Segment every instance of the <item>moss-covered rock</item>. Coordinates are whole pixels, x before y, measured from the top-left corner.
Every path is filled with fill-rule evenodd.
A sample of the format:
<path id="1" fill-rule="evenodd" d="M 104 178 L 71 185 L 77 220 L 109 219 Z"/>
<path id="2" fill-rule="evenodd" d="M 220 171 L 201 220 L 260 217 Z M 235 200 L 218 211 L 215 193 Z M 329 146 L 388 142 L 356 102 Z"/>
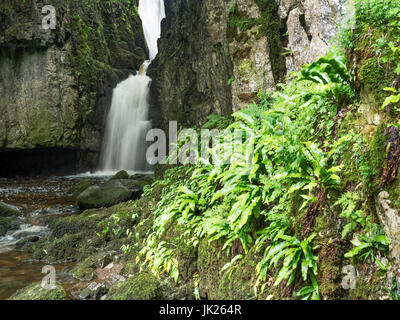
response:
<path id="1" fill-rule="evenodd" d="M 79 263 L 73 268 L 71 272 L 74 277 L 79 280 L 84 281 L 90 281 L 94 279 L 96 275 L 95 269 L 100 268 L 104 268 L 107 264 L 112 262 L 112 255 L 105 253 L 100 253 L 89 257 Z"/>
<path id="2" fill-rule="evenodd" d="M 132 192 L 127 188 L 118 180 L 114 180 L 104 184 L 101 186 L 94 186 L 90 187 L 80 194 L 77 199 L 77 203 L 81 209 L 88 209 L 106 207 L 110 207 L 121 202 L 129 200 L 132 196 Z"/>
<path id="3" fill-rule="evenodd" d="M 53 289 L 46 289 L 42 288 L 41 283 L 34 283 L 29 286 L 22 289 L 16 292 L 9 300 L 66 300 L 66 292 L 62 286 L 58 285 Z"/>
<path id="4" fill-rule="evenodd" d="M 85 210 L 82 214 L 62 218 L 56 217 L 49 222 L 49 226 L 52 231 L 51 236 L 34 243 L 32 247 L 33 255 L 35 259 L 53 262 L 58 261 L 82 261 L 92 255 L 96 255 L 92 258 L 96 260 L 101 252 L 119 251 L 122 245 L 128 242 L 126 230 L 132 230 L 141 218 L 145 218 L 149 213 L 149 204 L 145 199 L 140 200 L 121 203 L 109 208 Z M 140 232 L 142 238 L 150 226 L 148 225 L 144 228 L 139 227 L 135 233 Z M 87 273 L 82 270 L 81 275 L 85 276 L 89 271 Z M 90 265 L 89 261 L 85 261 Z"/>
<path id="5" fill-rule="evenodd" d="M 11 219 L 6 217 L 0 217 L 0 236 L 4 236 L 7 232 L 12 226 L 13 224 Z"/>
<path id="6" fill-rule="evenodd" d="M 93 184 L 90 180 L 83 180 L 74 185 L 69 191 L 69 193 L 72 193 L 73 197 L 76 198 L 83 192 L 90 187 L 94 185 Z"/>
<path id="7" fill-rule="evenodd" d="M 17 216 L 21 214 L 21 210 L 17 207 L 10 205 L 0 201 L 0 217 L 2 217 Z"/>
<path id="8" fill-rule="evenodd" d="M 200 279 L 199 287 L 200 291 L 200 295 L 209 299 L 218 299 L 219 297 L 218 290 L 219 292 L 219 286 L 221 279 L 220 271 L 225 264 L 231 261 L 230 257 L 226 256 L 225 251 L 222 251 L 223 243 L 217 241 L 209 242 L 209 239 L 206 238 L 201 241 L 199 245 L 198 252 L 198 258 L 197 262 Z"/>
<path id="9" fill-rule="evenodd" d="M 225 272 L 221 275 L 221 280 L 219 284 L 218 293 L 218 299 L 237 300 L 244 300 L 255 299 L 254 291 L 254 287 L 257 278 L 255 269 L 259 259 L 252 250 L 241 260 L 237 264 L 231 271 Z"/>
<path id="10" fill-rule="evenodd" d="M 65 261 L 74 261 L 78 260 L 83 257 L 87 257 L 90 253 L 94 253 L 94 248 L 90 246 L 90 243 L 88 243 L 85 233 L 81 231 L 81 233 L 70 235 L 66 234 L 62 237 L 58 239 L 53 240 L 45 239 L 40 240 L 35 246 L 33 256 L 34 259 L 43 260 L 52 263 L 60 262 Z"/>
<path id="11" fill-rule="evenodd" d="M 159 300 L 163 298 L 163 294 L 161 286 L 158 280 L 155 276 L 150 273 L 140 273 L 125 281 L 112 286 L 107 297 L 108 299 L 113 300 Z"/>
<path id="12" fill-rule="evenodd" d="M 387 275 L 386 271 L 379 270 L 373 265 L 364 264 L 360 264 L 356 266 L 357 272 L 357 282 L 355 288 L 356 289 L 348 290 L 346 299 L 365 300 L 386 300 L 391 299 L 387 284 Z"/>
<path id="13" fill-rule="evenodd" d="M 129 175 L 126 170 L 122 170 L 118 172 L 108 180 L 108 182 L 114 180 L 118 180 L 129 179 Z"/>

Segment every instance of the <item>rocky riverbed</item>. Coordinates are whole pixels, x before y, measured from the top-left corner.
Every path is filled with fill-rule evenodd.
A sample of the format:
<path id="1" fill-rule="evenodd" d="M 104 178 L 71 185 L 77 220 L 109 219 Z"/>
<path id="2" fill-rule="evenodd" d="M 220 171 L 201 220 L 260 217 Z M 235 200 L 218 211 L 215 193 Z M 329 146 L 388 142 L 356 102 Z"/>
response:
<path id="1" fill-rule="evenodd" d="M 12 298 L 17 299 L 82 299 L 99 298 L 104 295 L 113 284 L 126 280 L 129 277 L 121 275 L 124 264 L 119 262 L 122 253 L 120 238 L 126 236 L 126 229 L 136 221 L 130 208 L 134 199 L 139 197 L 144 186 L 152 181 L 152 175 L 130 175 L 126 172 L 120 172 L 113 176 L 84 175 L 64 177 L 5 179 L 0 179 L 0 299 Z M 41 290 L 39 283 L 45 275 L 41 273 L 43 266 L 51 264 L 55 267 L 58 286 L 55 290 Z M 102 243 L 108 243 L 109 239 L 116 237 L 105 249 Z"/>

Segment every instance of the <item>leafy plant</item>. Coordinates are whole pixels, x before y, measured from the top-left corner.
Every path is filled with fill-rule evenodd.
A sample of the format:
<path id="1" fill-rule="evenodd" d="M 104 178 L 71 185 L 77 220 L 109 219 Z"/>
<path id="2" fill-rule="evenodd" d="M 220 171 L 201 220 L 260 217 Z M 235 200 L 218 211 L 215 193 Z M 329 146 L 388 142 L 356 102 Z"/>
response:
<path id="1" fill-rule="evenodd" d="M 274 239 L 274 243 L 266 249 L 263 259 L 259 263 L 256 268 L 259 278 L 264 282 L 268 271 L 272 266 L 277 269 L 279 261 L 283 260 L 283 263 L 279 271 L 276 279 L 274 285 L 279 285 L 283 280 L 287 280 L 287 287 L 294 282 L 298 269 L 300 269 L 302 278 L 305 282 L 308 278 L 309 274 L 317 275 L 317 256 L 314 256 L 312 252 L 317 248 L 315 247 L 311 247 L 311 243 L 316 236 L 315 233 L 303 241 L 299 241 L 296 237 L 283 235 L 279 235 Z"/>
<path id="2" fill-rule="evenodd" d="M 336 99 L 339 99 L 342 94 L 345 92 L 352 94 L 349 88 L 352 83 L 347 68 L 344 56 L 335 48 L 328 53 L 300 71 L 302 81 L 303 80 L 308 80 L 321 85 L 322 92 L 327 91 L 332 93 Z"/>
<path id="3" fill-rule="evenodd" d="M 394 105 L 398 104 L 400 101 L 400 91 L 399 91 L 394 88 L 385 88 L 384 90 L 394 93 L 392 95 L 386 98 L 382 106 L 382 109 L 384 109 L 388 106 L 393 104 Z M 399 108 L 397 108 L 396 111 L 399 111 Z"/>
<path id="4" fill-rule="evenodd" d="M 306 286 L 299 290 L 296 294 L 298 297 L 302 297 L 302 300 L 310 300 L 308 299 L 315 300 L 320 300 L 319 286 L 318 285 L 316 278 L 313 274 L 310 274 L 310 276 L 312 284 L 311 286 Z"/>
<path id="5" fill-rule="evenodd" d="M 342 210 L 340 217 L 346 218 L 347 223 L 344 227 L 342 233 L 342 239 L 344 239 L 349 232 L 353 232 L 357 230 L 359 226 L 365 227 L 366 223 L 369 219 L 365 219 L 362 210 L 356 210 L 358 203 L 360 200 L 360 194 L 352 192 L 348 192 L 343 194 L 341 198 L 336 202 L 335 201 L 334 207 L 341 206 Z"/>
<path id="6" fill-rule="evenodd" d="M 354 246 L 354 248 L 345 254 L 345 258 L 350 258 L 355 256 L 359 256 L 362 261 L 376 262 L 381 268 L 385 270 L 386 266 L 376 257 L 377 252 L 387 253 L 389 246 L 390 242 L 389 240 L 380 226 L 376 224 L 369 224 L 364 234 L 360 236 L 359 241 L 351 241 Z"/>

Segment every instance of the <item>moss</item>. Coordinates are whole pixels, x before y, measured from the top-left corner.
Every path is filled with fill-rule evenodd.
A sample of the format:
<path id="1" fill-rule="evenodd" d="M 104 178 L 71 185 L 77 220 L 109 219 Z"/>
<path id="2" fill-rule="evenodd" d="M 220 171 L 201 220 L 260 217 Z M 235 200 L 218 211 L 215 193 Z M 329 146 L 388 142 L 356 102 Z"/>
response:
<path id="1" fill-rule="evenodd" d="M 268 36 L 269 50 L 270 50 L 269 55 L 271 62 L 272 72 L 276 83 L 283 81 L 286 74 L 286 57 L 282 54 L 284 51 L 282 40 L 282 34 L 286 32 L 285 30 L 282 30 L 282 24 L 279 15 L 279 7 L 276 1 L 262 0 L 257 0 L 255 1 L 259 8 L 261 12 L 261 18 L 258 19 L 258 22 L 261 26 L 261 34 Z"/>
<path id="2" fill-rule="evenodd" d="M 181 235 L 185 232 L 184 227 L 180 226 L 171 226 L 166 232 L 165 236 L 161 239 L 171 244 L 176 248 L 176 258 L 178 262 L 179 278 L 182 282 L 190 281 L 197 272 L 197 257 L 198 249 L 193 244 L 189 244 L 187 239 Z"/>
<path id="3" fill-rule="evenodd" d="M 129 200 L 132 196 L 132 192 L 128 189 L 120 182 L 117 180 L 113 180 L 101 186 L 94 186 L 90 187 L 80 194 L 77 199 L 77 203 L 80 208 L 85 209 L 98 208 L 105 207 L 109 207 L 122 202 Z"/>
<path id="4" fill-rule="evenodd" d="M 129 179 L 129 174 L 124 170 L 122 170 L 118 172 L 107 181 L 109 182 L 113 180 Z"/>
<path id="5" fill-rule="evenodd" d="M 83 180 L 74 185 L 69 191 L 69 193 L 72 193 L 74 198 L 78 197 L 79 195 L 80 194 L 88 188 L 92 186 L 94 184 L 89 180 Z"/>
<path id="6" fill-rule="evenodd" d="M 386 189 L 386 190 L 389 194 L 389 200 L 391 201 L 391 205 L 389 205 L 393 208 L 400 208 L 400 181 L 399 176 L 400 172 L 398 172 L 397 177 L 393 184 L 389 185 Z"/>
<path id="7" fill-rule="evenodd" d="M 365 60 L 360 67 L 359 75 L 359 79 L 363 87 L 365 88 L 368 95 L 372 95 L 375 102 L 375 106 L 378 111 L 386 98 L 388 97 L 388 93 L 382 89 L 386 87 L 390 87 L 394 78 L 394 74 L 391 73 L 387 74 L 387 70 L 385 70 L 384 66 L 380 65 L 377 57 L 373 57 Z"/>
<path id="8" fill-rule="evenodd" d="M 53 263 L 65 261 L 76 261 L 88 255 L 93 252 L 88 248 L 86 236 L 84 232 L 79 233 L 71 235 L 67 234 L 60 238 L 59 239 L 51 240 L 46 239 L 37 243 L 34 248 L 33 259 L 44 260 L 50 263 Z"/>
<path id="9" fill-rule="evenodd" d="M 250 300 L 255 299 L 254 290 L 254 286 L 257 278 L 255 269 L 260 258 L 254 254 L 254 249 L 252 249 L 243 259 L 239 261 L 235 267 L 233 267 L 231 271 L 224 272 L 221 276 L 218 288 L 218 299 L 237 300 Z"/>
<path id="10" fill-rule="evenodd" d="M 158 280 L 155 276 L 150 273 L 144 273 L 144 272 L 136 275 L 121 283 L 118 283 L 111 288 L 107 297 L 110 300 L 159 300 L 163 298 L 163 294 L 161 286 Z"/>
<path id="11" fill-rule="evenodd" d="M 248 31 L 256 26 L 258 27 L 257 38 L 267 37 L 269 46 L 269 56 L 271 60 L 271 65 L 275 83 L 282 82 L 286 74 L 286 65 L 285 58 L 283 54 L 284 50 L 282 40 L 282 34 L 285 33 L 278 12 L 279 6 L 275 1 L 263 0 L 255 0 L 256 3 L 259 8 L 261 15 L 259 18 L 255 19 L 249 18 L 246 13 L 242 12 L 235 6 L 231 9 L 228 25 L 228 39 L 235 39 L 236 41 L 245 43 L 248 39 Z M 244 55 L 238 48 L 235 51 L 235 55 Z"/>
<path id="12" fill-rule="evenodd" d="M 386 288 L 387 280 L 387 275 L 385 271 L 379 270 L 379 271 L 373 266 L 369 266 L 365 264 L 361 264 L 356 267 L 358 272 L 356 288 L 348 291 L 348 299 L 367 300 L 375 300 L 382 299 L 382 297 L 387 296 L 389 299 L 390 293 Z"/>
<path id="13" fill-rule="evenodd" d="M 209 299 L 218 299 L 219 283 L 221 279 L 220 272 L 221 268 L 227 263 L 231 261 L 230 257 L 226 255 L 226 251 L 222 252 L 223 242 L 219 241 L 214 241 L 210 243 L 208 237 L 200 241 L 198 252 L 198 258 L 197 263 L 200 279 L 199 287 L 200 291 L 200 295 Z"/>
<path id="14" fill-rule="evenodd" d="M 342 259 L 344 252 L 341 246 L 341 241 L 328 241 L 326 242 L 322 242 L 319 254 L 318 268 L 318 272 L 317 279 L 321 295 L 326 299 L 339 299 L 343 294 L 341 283 L 342 279 Z"/>
<path id="15" fill-rule="evenodd" d="M 9 300 L 66 300 L 66 292 L 61 285 L 57 285 L 55 289 L 49 289 L 49 290 L 42 288 L 41 283 L 34 283 L 18 291 Z"/>
<path id="16" fill-rule="evenodd" d="M 17 216 L 21 214 L 20 210 L 18 208 L 0 201 L 0 217 L 4 217 Z"/>
<path id="17" fill-rule="evenodd" d="M 13 224 L 11 219 L 6 217 L 1 217 L 0 215 L 0 236 L 4 236 L 8 230 L 12 227 Z"/>
<path id="18" fill-rule="evenodd" d="M 81 262 L 76 265 L 71 271 L 72 275 L 77 279 L 81 281 L 90 281 L 94 279 L 96 275 L 96 268 L 103 268 L 113 261 L 112 254 L 102 252 L 91 256 L 85 259 Z"/>
<path id="19" fill-rule="evenodd" d="M 137 13 L 138 1 L 115 1 L 111 0 L 91 1 L 85 0 L 81 3 L 73 4 L 71 17 L 72 39 L 73 49 L 70 53 L 70 60 L 76 73 L 80 89 L 83 94 L 80 99 L 81 118 L 85 119 L 93 114 L 97 98 L 97 93 L 106 79 L 115 72 L 114 67 L 127 66 L 137 70 L 141 62 L 146 59 L 143 33 L 136 31 L 141 29 L 141 22 Z M 84 8 L 91 8 L 90 12 L 99 12 L 95 15 L 88 13 Z"/>
<path id="20" fill-rule="evenodd" d="M 94 279 L 95 278 L 95 274 L 96 264 L 93 257 L 89 257 L 82 262 L 78 264 L 73 268 L 71 272 L 74 277 L 75 278 L 81 281 L 90 281 Z"/>
<path id="21" fill-rule="evenodd" d="M 368 159 L 369 157 L 370 170 L 373 180 L 370 186 L 370 191 L 373 195 L 378 190 L 381 178 L 385 163 L 386 153 L 385 143 L 387 139 L 383 134 L 384 129 L 386 125 L 382 123 L 377 127 L 373 136 L 372 140 L 368 142 L 369 146 L 369 154 Z"/>

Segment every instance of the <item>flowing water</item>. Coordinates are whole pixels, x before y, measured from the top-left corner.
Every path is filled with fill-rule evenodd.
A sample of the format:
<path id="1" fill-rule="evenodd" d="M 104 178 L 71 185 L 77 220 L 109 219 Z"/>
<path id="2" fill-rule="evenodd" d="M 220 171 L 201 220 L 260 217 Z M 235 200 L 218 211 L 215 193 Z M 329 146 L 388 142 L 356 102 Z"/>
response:
<path id="1" fill-rule="evenodd" d="M 0 201 L 20 207 L 23 213 L 19 219 L 19 225 L 13 230 L 8 231 L 5 236 L 0 236 L 0 299 L 7 299 L 18 290 L 34 282 L 40 281 L 45 275 L 40 272 L 45 263 L 32 261 L 30 254 L 26 254 L 15 250 L 15 244 L 19 241 L 31 236 L 44 237 L 51 231 L 46 226 L 47 219 L 55 216 L 60 217 L 80 213 L 76 206 L 70 190 L 73 185 L 85 178 L 84 176 L 73 176 L 71 177 L 64 177 L 0 179 Z M 55 265 L 57 272 L 57 281 L 61 282 L 68 294 L 69 298 L 73 299 L 77 297 L 75 292 L 80 283 L 71 277 L 69 273 L 73 266 L 70 262 L 69 264 L 59 264 Z M 99 182 L 106 178 L 97 178 Z"/>
<path id="2" fill-rule="evenodd" d="M 150 60 L 145 61 L 136 75 L 132 75 L 127 79 L 118 84 L 114 90 L 111 107 L 106 120 L 106 127 L 101 156 L 100 165 L 100 171 L 111 172 L 121 170 L 127 170 L 139 172 L 148 172 L 152 169 L 146 158 L 146 150 L 148 145 L 146 141 L 146 134 L 151 128 L 151 121 L 148 120 L 148 112 L 149 106 L 148 99 L 151 80 L 146 74 L 147 68 L 158 52 L 157 42 L 160 36 L 161 30 L 161 20 L 165 17 L 164 0 L 139 0 L 139 14 L 141 18 L 147 45 L 149 49 L 149 56 Z"/>

